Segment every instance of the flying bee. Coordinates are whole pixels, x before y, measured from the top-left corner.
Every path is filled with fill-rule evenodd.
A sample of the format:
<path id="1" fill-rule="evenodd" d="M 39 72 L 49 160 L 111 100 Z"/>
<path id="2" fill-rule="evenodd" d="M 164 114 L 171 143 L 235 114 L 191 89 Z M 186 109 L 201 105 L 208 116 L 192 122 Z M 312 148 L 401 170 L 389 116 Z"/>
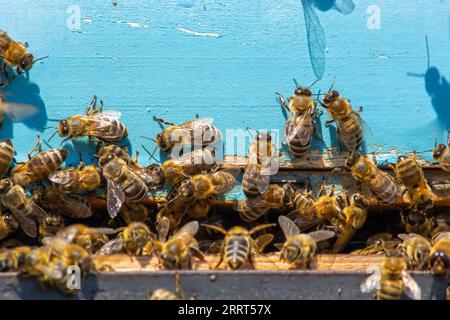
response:
<path id="1" fill-rule="evenodd" d="M 450 232 L 441 232 L 434 235 L 432 240 L 433 246 L 430 253 L 429 260 L 430 265 L 434 274 L 438 275 L 442 275 L 446 274 L 447 270 L 450 269 Z"/>
<path id="2" fill-rule="evenodd" d="M 243 220 L 247 222 L 251 222 L 255 221 L 266 214 L 272 209 L 283 209 L 290 200 L 289 199 L 290 195 L 288 191 L 288 185 L 285 185 L 282 187 L 276 184 L 270 184 L 266 189 L 264 193 L 257 197 L 239 201 L 237 205 L 237 210 L 240 216 Z"/>
<path id="3" fill-rule="evenodd" d="M 391 233 L 378 233 L 368 237 L 366 244 L 366 247 L 361 249 L 354 250 L 349 254 L 356 255 L 372 255 L 383 254 L 386 252 L 390 252 L 396 250 L 401 243 L 400 240 L 394 238 Z"/>
<path id="4" fill-rule="evenodd" d="M 103 184 L 103 178 L 100 169 L 94 165 L 90 165 L 86 166 L 81 162 L 77 169 L 72 167 L 53 172 L 48 176 L 49 180 L 55 184 L 61 187 L 62 191 L 69 193 L 80 193 L 85 192 L 94 191 L 98 188 Z"/>
<path id="5" fill-rule="evenodd" d="M 8 236 L 9 234 L 13 233 L 17 230 L 19 226 L 18 223 L 12 214 L 6 213 L 2 213 L 0 216 L 0 240 L 2 240 Z"/>
<path id="6" fill-rule="evenodd" d="M 77 219 L 81 219 L 88 218 L 92 216 L 92 211 L 90 202 L 85 198 L 81 196 L 74 194 L 64 193 L 60 188 L 53 186 L 45 188 L 38 188 L 34 189 L 33 194 L 33 199 L 45 208 L 49 210 L 55 211 L 69 217 Z"/>
<path id="7" fill-rule="evenodd" d="M 406 255 L 408 259 L 408 265 L 410 269 L 415 270 L 423 270 L 426 266 L 432 247 L 429 241 L 425 238 L 417 234 L 410 233 L 408 234 L 399 234 L 397 237 L 403 241 L 400 247 Z"/>
<path id="8" fill-rule="evenodd" d="M 160 241 L 155 241 L 154 244 L 158 251 L 160 251 L 159 255 L 162 266 L 166 269 L 192 269 L 192 256 L 195 256 L 200 259 L 204 260 L 203 254 L 200 252 L 198 244 L 195 238 L 194 238 L 199 229 L 199 225 L 197 221 L 192 221 L 186 224 L 176 232 L 166 241 L 165 240 L 168 230 L 168 219 L 166 223 L 160 223 L 157 225 Z"/>
<path id="9" fill-rule="evenodd" d="M 111 240 L 101 247 L 94 255 L 110 255 L 120 253 L 125 253 L 133 255 L 140 255 L 143 249 L 149 241 L 151 241 L 154 236 L 150 231 L 147 225 L 141 222 L 132 222 L 126 227 L 115 231 L 121 231 L 116 238 Z"/>
<path id="10" fill-rule="evenodd" d="M 28 71 L 32 68 L 33 64 L 48 57 L 43 57 L 36 60 L 33 55 L 28 52 L 26 42 L 25 44 L 18 42 L 14 40 L 4 31 L 0 31 L 0 58 L 2 58 L 5 65 L 4 68 L 4 72 L 7 72 L 6 66 L 15 67 L 18 74 L 24 73 Z"/>
<path id="11" fill-rule="evenodd" d="M 434 150 L 433 151 L 432 155 L 435 160 L 438 161 L 439 165 L 441 169 L 447 172 L 450 172 L 450 131 L 449 129 L 447 138 L 448 142 L 447 141 L 447 146 L 443 144 L 436 145 Z"/>
<path id="12" fill-rule="evenodd" d="M 354 111 L 348 99 L 342 98 L 337 91 L 333 90 L 328 92 L 320 103 L 327 110 L 331 120 L 326 121 L 325 126 L 329 126 L 332 122 L 336 122 L 337 128 L 337 133 L 342 147 L 342 145 L 351 153 L 359 149 L 363 141 L 363 130 L 365 125 L 360 115 L 362 108 L 358 111 Z"/>
<path id="13" fill-rule="evenodd" d="M 306 234 L 300 233 L 300 230 L 294 222 L 285 216 L 279 216 L 278 221 L 286 239 L 281 251 L 281 258 L 290 263 L 303 262 L 306 267 L 310 267 L 311 261 L 317 249 L 317 243 L 323 241 L 333 238 L 335 234 L 333 231 L 325 230 L 319 230 Z"/>
<path id="14" fill-rule="evenodd" d="M 421 289 L 412 277 L 407 272 L 407 263 L 403 256 L 386 256 L 383 261 L 379 270 L 377 270 L 361 284 L 361 291 L 365 293 L 377 290 L 376 296 L 378 300 L 400 300 L 403 294 L 405 294 L 412 299 L 419 300 L 421 299 Z"/>
<path id="15" fill-rule="evenodd" d="M 12 169 L 12 179 L 14 183 L 26 188 L 30 184 L 46 177 L 51 173 L 60 168 L 62 164 L 68 156 L 68 151 L 61 149 L 50 149 L 41 151 L 41 143 L 40 138 L 38 135 L 36 146 L 32 149 L 28 155 L 29 161 L 21 163 Z M 34 156 L 31 155 L 38 150 L 38 153 Z"/>
<path id="16" fill-rule="evenodd" d="M 311 146 L 313 134 L 319 132 L 315 128 L 316 123 L 315 118 L 321 114 L 316 109 L 316 103 L 312 97 L 312 93 L 309 87 L 298 87 L 294 92 L 294 95 L 289 98 L 289 102 L 287 102 L 283 96 L 279 94 L 278 95 L 283 106 L 290 115 L 284 126 L 283 137 L 282 142 L 288 145 L 290 153 L 294 158 L 299 158 L 307 154 Z"/>
<path id="17" fill-rule="evenodd" d="M 164 216 L 170 220 L 170 225 L 175 228 L 179 226 L 183 217 L 189 209 L 194 203 L 195 201 L 192 185 L 191 179 L 185 179 L 180 183 L 172 188 L 167 197 L 167 201 L 165 205 L 161 208 L 157 215 L 157 220 Z"/>
<path id="18" fill-rule="evenodd" d="M 430 237 L 435 222 L 433 217 L 428 213 L 421 210 L 415 209 L 405 209 L 401 211 L 401 220 L 406 232 L 418 234 L 424 237 Z"/>
<path id="19" fill-rule="evenodd" d="M 102 111 L 103 103 L 101 100 L 99 106 L 95 107 L 97 99 L 95 95 L 86 110 L 86 115 L 75 115 L 59 121 L 58 124 L 57 132 L 60 137 L 65 137 L 62 142 L 63 143 L 68 140 L 79 137 L 86 136 L 90 138 L 95 138 L 101 141 L 112 142 L 116 142 L 120 141 L 128 136 L 128 131 L 124 124 L 119 121 L 121 113 L 117 111 Z"/>
<path id="20" fill-rule="evenodd" d="M 14 157 L 14 148 L 11 140 L 7 139 L 9 140 L 4 140 L 0 141 L 0 177 L 2 177 L 8 172 Z"/>
<path id="21" fill-rule="evenodd" d="M 165 128 L 156 136 L 156 142 L 159 148 L 166 153 L 170 154 L 174 148 L 185 146 L 201 147 L 202 149 L 219 142 L 222 140 L 222 134 L 218 128 L 213 125 L 213 118 L 198 118 L 183 123 L 179 125 L 169 122 L 157 117 L 152 118 L 158 123 L 170 126 Z M 175 150 L 179 152 L 181 150 Z"/>
<path id="22" fill-rule="evenodd" d="M 344 220 L 339 228 L 339 233 L 336 241 L 332 250 L 333 253 L 337 253 L 343 250 L 354 235 L 356 231 L 362 228 L 366 220 L 367 216 L 367 208 L 369 204 L 366 198 L 362 195 L 357 193 L 357 194 L 352 195 L 351 200 L 348 194 L 345 199 L 345 206 L 343 210 L 343 216 Z"/>
<path id="23" fill-rule="evenodd" d="M 359 152 L 355 152 L 348 157 L 345 163 L 346 167 L 351 170 L 351 173 L 354 179 L 367 185 L 375 197 L 382 202 L 391 204 L 395 202 L 399 192 L 399 188 L 394 179 L 387 173 L 379 169 L 376 164 L 366 157 L 361 155 Z"/>
<path id="24" fill-rule="evenodd" d="M 236 179 L 234 174 L 226 170 L 220 170 L 207 174 L 200 174 L 196 175 L 191 178 L 194 196 L 197 199 L 205 199 L 214 196 L 221 195 L 227 193 L 233 189 L 236 184 Z"/>
<path id="25" fill-rule="evenodd" d="M 408 193 L 411 198 L 413 206 L 421 210 L 426 210 L 433 207 L 433 194 L 425 178 L 422 168 L 418 164 L 414 155 L 407 157 L 403 156 L 399 156 L 395 167 L 390 165 L 396 174 L 398 178 L 405 186 Z"/>
<path id="26" fill-rule="evenodd" d="M 107 163 L 102 169 L 102 172 L 107 181 L 107 208 L 111 218 L 116 217 L 125 200 L 132 202 L 142 200 L 147 196 L 148 189 L 144 182 L 134 173 L 130 170 L 124 161 L 117 158 Z"/>
<path id="27" fill-rule="evenodd" d="M 275 224 L 264 224 L 256 226 L 249 231 L 242 227 L 236 226 L 227 231 L 221 227 L 215 225 L 201 224 L 203 226 L 214 230 L 225 235 L 224 241 L 222 242 L 220 259 L 215 268 L 218 268 L 224 260 L 228 268 L 234 270 L 244 268 L 248 263 L 253 267 L 252 252 L 261 252 L 261 250 L 255 246 L 257 246 L 254 239 L 252 237 L 253 234 L 264 229 L 275 226 Z"/>
<path id="28" fill-rule="evenodd" d="M 44 222 L 46 212 L 30 199 L 25 193 L 22 187 L 18 185 L 14 185 L 11 179 L 4 179 L 0 181 L 0 201 L 2 206 L 10 211 L 21 228 L 27 235 L 33 238 L 37 237 L 37 227 L 34 219 L 37 219 L 40 223 Z"/>

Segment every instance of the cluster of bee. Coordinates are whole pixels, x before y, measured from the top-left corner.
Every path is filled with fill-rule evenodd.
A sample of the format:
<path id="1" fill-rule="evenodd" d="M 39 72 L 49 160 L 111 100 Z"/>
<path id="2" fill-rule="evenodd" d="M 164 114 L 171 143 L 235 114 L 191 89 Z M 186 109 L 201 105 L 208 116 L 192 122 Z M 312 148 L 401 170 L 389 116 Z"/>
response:
<path id="1" fill-rule="evenodd" d="M 293 267 L 309 267 L 318 250 L 338 253 L 346 249 L 356 232 L 364 226 L 373 197 L 380 203 L 395 204 L 401 200 L 409 205 L 400 214 L 406 233 L 395 236 L 377 235 L 369 238 L 366 248 L 351 252 L 359 255 L 387 253 L 380 272 L 370 277 L 362 286 L 363 292 L 378 288 L 377 298 L 399 298 L 403 292 L 416 299 L 420 293 L 406 269 L 431 269 L 437 274 L 444 274 L 450 267 L 450 229 L 436 228 L 432 213 L 435 197 L 414 154 L 398 157 L 393 176 L 377 167 L 377 161 L 360 152 L 367 127 L 361 117 L 362 109 L 354 110 L 350 102 L 331 87 L 321 100 L 315 98 L 311 90 L 296 83 L 295 93 L 287 100 L 278 93 L 282 105 L 289 114 L 284 127 L 282 140 L 292 159 L 307 157 L 314 137 L 320 138 L 318 120 L 322 113 L 317 106 L 325 108 L 330 118 L 325 125 L 336 124 L 341 152 L 348 150 L 345 166 L 355 181 L 369 188 L 372 198 L 360 192 L 351 194 L 328 186 L 323 180 L 316 195 L 310 182 L 303 190 L 291 183 L 273 184 L 271 179 L 279 165 L 280 155 L 269 133 L 260 131 L 255 133 L 247 155 L 247 161 L 241 178 L 241 170 L 223 163 L 217 146 L 223 135 L 210 118 L 197 117 L 179 125 L 157 117 L 153 118 L 163 128 L 153 141 L 161 151 L 169 156 L 169 160 L 144 166 L 119 143 L 128 136 L 128 129 L 120 120 L 120 111 L 103 111 L 103 102 L 94 97 L 83 115 L 75 115 L 59 121 L 47 143 L 57 134 L 65 141 L 84 137 L 97 146 L 96 163 L 86 165 L 80 160 L 79 166 L 61 168 L 69 153 L 61 148 L 42 150 L 40 137 L 24 163 L 15 162 L 12 140 L 0 141 L 0 238 L 4 243 L 0 253 L 0 269 L 35 276 L 43 287 L 55 286 L 65 293 L 75 293 L 66 285 L 70 278 L 69 267 L 77 266 L 84 275 L 91 271 L 104 269 L 95 267 L 93 256 L 123 253 L 133 255 L 156 255 L 164 269 L 191 269 L 193 257 L 205 261 L 205 253 L 221 255 L 216 267 L 224 264 L 229 269 L 252 267 L 254 257 L 269 248 Z M 5 32 L 0 32 L 0 56 L 3 60 L 3 85 L 8 85 L 11 69 L 15 67 L 17 73 L 28 71 L 36 61 L 23 44 L 14 41 Z M 233 209 L 237 214 L 224 216 L 215 210 L 214 203 L 233 190 L 240 182 L 247 199 L 237 201 Z M 450 130 L 448 145 L 436 145 L 433 155 L 442 170 L 450 173 Z M 10 235 L 22 230 L 30 246 L 15 243 Z M 169 189 L 164 202 L 153 201 L 157 192 Z M 2 112 L 19 108 L 1 99 Z M 104 199 L 104 208 L 93 208 L 94 199 Z M 87 224 L 78 224 L 82 218 Z"/>

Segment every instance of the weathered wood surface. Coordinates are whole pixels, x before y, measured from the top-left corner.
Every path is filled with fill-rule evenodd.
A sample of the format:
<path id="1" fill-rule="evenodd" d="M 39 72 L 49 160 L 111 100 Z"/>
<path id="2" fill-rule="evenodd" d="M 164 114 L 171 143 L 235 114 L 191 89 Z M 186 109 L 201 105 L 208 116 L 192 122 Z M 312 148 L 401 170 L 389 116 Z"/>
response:
<path id="1" fill-rule="evenodd" d="M 383 258 L 381 255 L 367 256 L 362 256 L 339 254 L 340 255 L 322 254 L 316 256 L 311 265 L 311 270 L 349 271 L 364 271 L 369 268 L 380 264 Z M 131 256 L 123 254 L 109 256 L 94 256 L 96 266 L 98 270 L 104 271 L 125 272 L 152 271 L 161 270 L 158 257 Z M 280 254 L 267 254 L 254 257 L 254 270 L 285 270 L 302 269 L 302 266 L 296 267 L 280 261 Z M 218 255 L 207 255 L 204 262 L 193 259 L 193 270 L 212 270 L 219 261 Z M 222 269 L 227 268 L 223 262 L 217 269 Z"/>

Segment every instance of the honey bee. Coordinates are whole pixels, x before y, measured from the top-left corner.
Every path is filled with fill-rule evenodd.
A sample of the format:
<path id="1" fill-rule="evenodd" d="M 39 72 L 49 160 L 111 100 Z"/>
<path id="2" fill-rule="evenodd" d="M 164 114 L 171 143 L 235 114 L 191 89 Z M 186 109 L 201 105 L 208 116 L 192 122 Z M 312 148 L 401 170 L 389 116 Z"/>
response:
<path id="1" fill-rule="evenodd" d="M 69 226 L 60 230 L 56 233 L 56 237 L 63 240 L 63 241 L 76 244 L 82 247 L 86 250 L 91 254 L 95 253 L 109 241 L 108 235 L 111 235 L 117 233 L 117 231 L 113 229 L 109 228 L 92 228 L 82 224 L 73 224 Z"/>
<path id="2" fill-rule="evenodd" d="M 187 179 L 176 185 L 172 188 L 167 197 L 167 201 L 165 205 L 161 208 L 157 215 L 157 219 L 164 217 L 168 218 L 170 221 L 170 225 L 177 228 L 180 224 L 182 219 L 191 206 L 196 203 L 195 201 L 191 179 Z"/>
<path id="3" fill-rule="evenodd" d="M 395 167 L 390 165 L 395 172 L 399 180 L 405 185 L 406 189 L 410 196 L 414 207 L 420 210 L 430 209 L 433 205 L 433 194 L 425 178 L 422 168 L 417 164 L 415 155 L 407 157 L 399 156 Z"/>
<path id="4" fill-rule="evenodd" d="M 364 123 L 360 115 L 362 108 L 357 111 L 353 110 L 349 100 L 341 97 L 338 91 L 333 90 L 328 92 L 320 103 L 323 107 L 327 109 L 329 115 L 332 120 L 326 121 L 325 126 L 329 126 L 332 122 L 336 122 L 337 128 L 337 133 L 342 147 L 342 145 L 351 153 L 352 153 L 359 149 L 363 141 L 363 135 Z"/>
<path id="5" fill-rule="evenodd" d="M 12 169 L 12 179 L 15 184 L 25 187 L 36 181 L 44 178 L 59 168 L 68 156 L 68 151 L 61 149 L 50 149 L 41 151 L 41 143 L 40 138 L 38 135 L 36 146 L 32 149 L 28 155 L 29 161 L 22 163 Z M 33 158 L 32 155 L 35 151 L 39 151 Z"/>
<path id="6" fill-rule="evenodd" d="M 122 207 L 120 213 L 121 216 L 127 225 L 133 222 L 142 222 L 144 223 L 148 221 L 149 217 L 149 209 L 143 204 L 129 202 L 131 203 L 125 203 Z"/>
<path id="7" fill-rule="evenodd" d="M 440 232 L 435 235 L 432 240 L 433 246 L 430 253 L 429 260 L 430 265 L 434 274 L 439 275 L 445 275 L 448 269 L 450 269 L 450 232 Z"/>
<path id="8" fill-rule="evenodd" d="M 53 213 L 47 213 L 44 219 L 44 222 L 39 225 L 39 235 L 41 239 L 45 237 L 54 236 L 55 236 L 58 231 L 62 228 L 64 227 L 64 221 L 63 217 L 59 214 Z"/>
<path id="9" fill-rule="evenodd" d="M 17 230 L 19 226 L 16 220 L 12 214 L 6 213 L 2 213 L 0 216 L 0 240 L 2 240 L 8 236 L 9 234 L 13 233 Z"/>
<path id="10" fill-rule="evenodd" d="M 308 182 L 307 188 L 303 190 L 298 190 L 292 189 L 292 195 L 290 196 L 291 200 L 288 206 L 293 208 L 293 211 L 289 212 L 287 216 L 295 221 L 299 220 L 300 221 L 313 221 L 316 219 L 314 206 L 316 201 L 316 199 L 312 191 L 312 185 Z"/>
<path id="11" fill-rule="evenodd" d="M 52 186 L 45 188 L 38 188 L 34 189 L 33 194 L 33 199 L 40 204 L 45 208 L 49 210 L 55 211 L 64 215 L 72 218 L 81 219 L 88 218 L 92 216 L 92 211 L 90 202 L 85 198 L 81 196 L 74 194 L 64 193 L 61 189 L 54 186 Z"/>
<path id="12" fill-rule="evenodd" d="M 270 227 L 277 226 L 274 224 L 264 224 L 256 226 L 249 231 L 241 226 L 236 226 L 227 231 L 221 227 L 216 225 L 202 224 L 203 226 L 214 230 L 225 235 L 224 241 L 222 242 L 220 259 L 215 268 L 218 268 L 224 260 L 228 268 L 234 270 L 244 268 L 248 263 L 253 267 L 252 252 L 261 252 L 252 236 L 257 232 Z"/>
<path id="13" fill-rule="evenodd" d="M 403 241 L 400 247 L 403 251 L 408 259 L 408 265 L 410 269 L 415 270 L 423 270 L 426 266 L 432 247 L 429 241 L 425 238 L 417 234 L 410 233 L 408 234 L 399 234 L 397 237 Z"/>
<path id="14" fill-rule="evenodd" d="M 394 179 L 387 173 L 379 169 L 369 158 L 362 156 L 359 152 L 355 152 L 348 157 L 345 163 L 346 167 L 351 170 L 351 173 L 354 179 L 367 185 L 375 197 L 379 200 L 391 204 L 396 201 L 399 190 L 399 188 Z"/>
<path id="15" fill-rule="evenodd" d="M 109 241 L 96 252 L 95 255 L 110 255 L 124 252 L 128 254 L 135 255 L 139 255 L 147 243 L 152 239 L 153 235 L 145 224 L 140 222 L 133 222 L 127 226 L 128 227 L 123 228 L 119 234 L 116 238 Z"/>
<path id="16" fill-rule="evenodd" d="M 365 293 L 377 290 L 376 296 L 378 300 L 400 300 L 403 294 L 405 294 L 410 298 L 416 300 L 421 300 L 421 289 L 412 277 L 407 272 L 407 263 L 403 256 L 386 256 L 384 259 L 379 270 L 377 270 L 361 284 L 361 291 Z"/>
<path id="17" fill-rule="evenodd" d="M 198 244 L 195 238 L 194 238 L 199 229 L 199 225 L 197 221 L 191 221 L 183 226 L 166 241 L 165 240 L 168 228 L 166 224 L 161 223 L 157 225 L 160 241 L 155 241 L 154 244 L 157 249 L 160 253 L 159 255 L 162 266 L 167 269 L 192 269 L 192 255 L 202 260 L 204 260 L 203 254 L 200 252 Z"/>
<path id="18" fill-rule="evenodd" d="M 214 196 L 221 195 L 227 193 L 233 189 L 236 184 L 235 174 L 225 170 L 221 170 L 207 174 L 200 174 L 196 175 L 191 178 L 194 196 L 197 199 L 205 199 Z"/>
<path id="19" fill-rule="evenodd" d="M 3 60 L 3 62 L 6 66 L 15 67 L 18 74 L 24 73 L 28 71 L 32 68 L 33 64 L 48 57 L 43 57 L 36 60 L 33 55 L 27 51 L 27 44 L 20 43 L 14 40 L 4 31 L 0 31 L 0 56 Z"/>
<path id="20" fill-rule="evenodd" d="M 48 177 L 48 179 L 57 185 L 61 187 L 62 191 L 69 193 L 78 193 L 85 192 L 94 191 L 98 188 L 103 184 L 103 180 L 100 169 L 94 165 L 90 165 L 86 166 L 81 162 L 77 169 L 72 167 L 52 172 Z"/>
<path id="21" fill-rule="evenodd" d="M 450 131 L 449 129 L 447 139 L 448 141 L 447 146 L 443 144 L 441 144 L 437 145 L 433 151 L 432 155 L 434 159 L 438 161 L 439 164 L 441 169 L 447 172 L 450 172 Z"/>
<path id="22" fill-rule="evenodd" d="M 349 254 L 356 255 L 372 255 L 383 254 L 386 252 L 391 252 L 397 249 L 400 244 L 401 244 L 400 240 L 394 238 L 392 233 L 379 233 L 369 236 L 368 241 L 367 239 L 366 247 L 361 249 L 354 250 Z"/>
<path id="23" fill-rule="evenodd" d="M 261 173 L 266 169 L 260 164 L 252 164 L 248 163 L 245 168 L 242 180 L 242 187 L 244 192 L 247 197 L 256 197 L 263 193 L 268 187 L 270 183 L 270 175 Z"/>
<path id="24" fill-rule="evenodd" d="M 335 187 L 336 186 L 332 185 L 330 190 L 327 195 L 326 185 L 324 181 L 321 186 L 317 195 L 317 199 L 314 204 L 314 211 L 317 218 L 321 221 L 333 221 L 337 219 L 342 213 L 342 209 L 337 197 L 335 195 Z"/>
<path id="25" fill-rule="evenodd" d="M 367 208 L 369 204 L 366 198 L 362 195 L 357 193 L 357 194 L 352 195 L 351 200 L 348 194 L 345 199 L 345 206 L 343 210 L 343 216 L 344 220 L 339 228 L 339 233 L 336 241 L 333 247 L 332 252 L 337 253 L 343 250 L 356 232 L 357 230 L 361 229 L 365 222 L 367 217 Z"/>
<path id="26" fill-rule="evenodd" d="M 287 103 L 284 97 L 278 93 L 278 95 L 283 106 L 290 115 L 289 119 L 286 121 L 283 132 L 283 143 L 288 145 L 290 153 L 294 158 L 299 158 L 307 154 L 311 146 L 313 133 L 316 132 L 315 127 L 316 124 L 315 119 L 320 114 L 316 109 L 316 103 L 312 97 L 312 93 L 310 89 L 306 87 L 298 87 L 294 92 L 294 95 L 289 98 L 289 103 Z"/>
<path id="27" fill-rule="evenodd" d="M 289 199 L 288 185 L 285 185 L 282 187 L 276 184 L 270 184 L 264 193 L 258 197 L 239 201 L 237 205 L 237 210 L 240 216 L 243 220 L 247 222 L 251 222 L 255 221 L 266 214 L 272 209 L 283 209 L 290 200 Z"/>
<path id="28" fill-rule="evenodd" d="M 213 125 L 213 118 L 201 118 L 197 117 L 196 119 L 185 122 L 179 125 L 164 120 L 155 116 L 153 119 L 158 123 L 168 125 L 169 127 L 164 128 L 162 132 L 158 133 L 156 137 L 156 143 L 161 150 L 167 153 L 172 153 L 173 148 L 187 145 L 204 148 L 217 143 L 222 140 L 222 134 L 218 128 Z M 180 154 L 176 154 L 178 157 Z"/>
<path id="29" fill-rule="evenodd" d="M 9 140 L 4 140 L 0 141 L 0 177 L 2 177 L 8 172 L 14 157 L 14 148 L 11 140 L 7 139 Z"/>
<path id="30" fill-rule="evenodd" d="M 401 211 L 401 220 L 406 232 L 411 233 L 418 234 L 424 237 L 430 237 L 434 224 L 434 218 L 427 213 L 421 210 L 415 209 L 406 209 Z"/>
<path id="31" fill-rule="evenodd" d="M 290 263 L 302 262 L 309 268 L 312 259 L 317 249 L 317 243 L 323 241 L 333 238 L 335 234 L 333 231 L 325 230 L 319 230 L 304 234 L 300 233 L 300 229 L 298 227 L 292 220 L 285 216 L 279 216 L 278 221 L 286 239 L 281 251 L 281 258 Z"/>
<path id="32" fill-rule="evenodd" d="M 102 111 L 103 103 L 101 100 L 99 106 L 95 107 L 97 99 L 95 95 L 86 110 L 86 115 L 75 115 L 59 121 L 58 125 L 57 132 L 60 137 L 65 137 L 62 142 L 62 143 L 73 138 L 85 136 L 91 138 L 95 138 L 101 141 L 112 142 L 116 142 L 120 141 L 128 136 L 128 131 L 124 124 L 118 121 L 121 115 L 121 113 L 117 111 Z"/>
<path id="33" fill-rule="evenodd" d="M 125 200 L 132 202 L 142 200 L 147 196 L 148 189 L 144 182 L 134 173 L 130 170 L 124 161 L 117 158 L 107 163 L 102 169 L 102 172 L 107 181 L 107 208 L 111 218 L 115 218 L 119 212 Z"/>
<path id="34" fill-rule="evenodd" d="M 11 179 L 4 179 L 0 181 L 0 202 L 2 206 L 10 211 L 21 228 L 27 235 L 33 238 L 37 237 L 37 227 L 34 219 L 38 219 L 38 222 L 43 223 L 46 215 L 46 212 L 30 199 L 25 193 L 22 187 L 18 185 L 14 185 Z"/>

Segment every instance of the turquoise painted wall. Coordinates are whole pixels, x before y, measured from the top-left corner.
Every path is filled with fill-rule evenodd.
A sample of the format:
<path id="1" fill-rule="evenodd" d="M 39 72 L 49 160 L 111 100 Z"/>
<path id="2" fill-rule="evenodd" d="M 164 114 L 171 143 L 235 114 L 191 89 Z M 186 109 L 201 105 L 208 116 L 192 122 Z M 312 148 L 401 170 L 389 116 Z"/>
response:
<path id="1" fill-rule="evenodd" d="M 3 91 L 10 101 L 30 103 L 41 109 L 39 115 L 22 123 L 13 123 L 7 118 L 0 132 L 0 138 L 14 138 L 18 159 L 23 160 L 35 141 L 36 133 L 48 138 L 53 131 L 42 128 L 57 124 L 52 120 L 83 112 L 94 93 L 105 101 L 105 108 L 122 110 L 122 121 L 130 128 L 130 141 L 134 150 L 140 150 L 143 143 L 151 150 L 155 145 L 139 136 L 154 136 L 160 128 L 151 118 L 155 114 L 179 123 L 190 119 L 196 114 L 213 117 L 220 128 L 282 128 L 284 119 L 274 92 L 279 91 L 289 96 L 293 90 L 293 76 L 306 85 L 315 79 L 309 59 L 304 18 L 300 0 L 221 1 L 217 0 L 119 0 L 116 7 L 109 1 L 0 0 L 0 27 L 17 40 L 29 43 L 29 49 L 37 56 L 50 55 L 44 63 L 35 65 L 28 78 L 19 78 Z M 324 78 L 313 87 L 325 91 L 336 76 L 335 87 L 356 106 L 364 106 L 363 116 L 374 134 L 367 142 L 367 151 L 421 151 L 433 149 L 435 134 L 442 142 L 450 121 L 450 86 L 447 81 L 450 74 L 450 0 L 429 0 L 354 0 L 355 8 L 351 14 L 344 15 L 335 10 L 315 10 L 323 27 L 327 43 Z M 372 20 L 374 4 L 380 11 L 380 29 L 369 29 L 366 24 Z M 65 148 L 89 153 L 89 147 L 82 141 L 66 144 Z M 80 8 L 80 29 L 74 31 L 71 16 Z M 428 34 L 431 64 L 428 69 L 424 34 Z M 331 145 L 328 129 L 324 129 L 326 145 Z M 60 140 L 54 139 L 50 143 L 56 147 Z M 75 153 L 69 161 L 77 162 Z M 322 4 L 328 0 L 313 0 Z"/>

